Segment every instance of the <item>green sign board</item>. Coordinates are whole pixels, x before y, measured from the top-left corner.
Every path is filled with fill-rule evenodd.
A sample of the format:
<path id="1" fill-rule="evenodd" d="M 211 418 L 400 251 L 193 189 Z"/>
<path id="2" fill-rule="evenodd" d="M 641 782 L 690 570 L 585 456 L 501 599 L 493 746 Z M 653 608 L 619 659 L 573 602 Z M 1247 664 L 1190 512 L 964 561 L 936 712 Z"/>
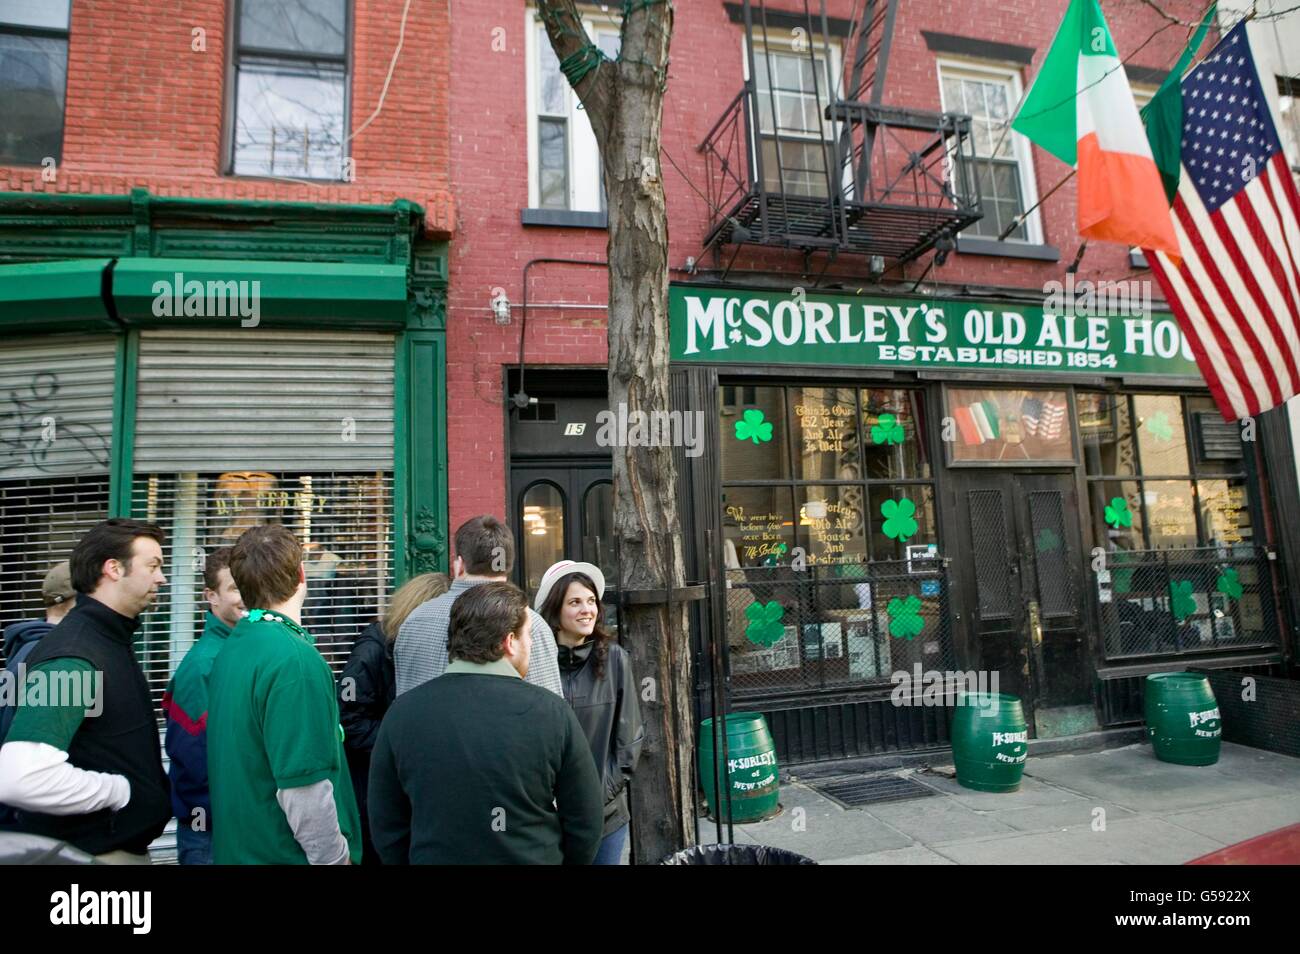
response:
<path id="1" fill-rule="evenodd" d="M 722 289 L 673 284 L 668 295 L 672 361 L 756 365 L 806 365 L 1020 371 L 1038 375 L 1055 373 L 1142 374 L 1200 378 L 1196 362 L 1173 315 L 1149 312 L 1149 303 L 1115 293 L 1115 286 L 1140 286 L 1138 282 L 1096 283 L 1104 292 L 1081 298 L 1072 280 L 1067 287 L 1074 297 L 1046 294 L 1043 305 L 914 297 L 868 297 L 814 292 Z M 1069 308 L 1057 305 L 1063 299 L 1073 302 Z"/>

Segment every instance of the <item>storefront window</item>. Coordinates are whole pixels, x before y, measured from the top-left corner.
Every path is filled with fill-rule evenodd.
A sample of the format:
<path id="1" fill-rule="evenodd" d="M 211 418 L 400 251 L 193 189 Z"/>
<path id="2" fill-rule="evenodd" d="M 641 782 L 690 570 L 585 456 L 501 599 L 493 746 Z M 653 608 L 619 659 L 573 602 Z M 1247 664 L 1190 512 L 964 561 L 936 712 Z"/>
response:
<path id="1" fill-rule="evenodd" d="M 1175 395 L 1134 395 L 1133 402 L 1142 473 L 1152 475 L 1180 475 L 1189 473 L 1186 437 L 1180 396 Z"/>
<path id="2" fill-rule="evenodd" d="M 267 524 L 281 524 L 291 529 L 303 545 L 308 594 L 301 618 L 325 660 L 339 671 L 358 632 L 384 612 L 392 583 L 392 474 L 388 470 L 364 473 L 256 471 L 240 470 L 212 473 L 136 474 L 132 516 L 162 526 L 168 535 L 164 548 L 165 586 L 160 589 L 155 610 L 144 617 L 142 663 L 154 686 L 163 685 L 201 628 L 206 606 L 202 598 L 204 563 L 213 549 L 234 544 L 245 530 Z"/>
<path id="3" fill-rule="evenodd" d="M 988 463 L 1007 464 L 1074 461 L 1068 399 L 1066 391 L 980 388 L 949 388 L 947 392 L 947 419 L 944 423 L 953 463 Z"/>
<path id="4" fill-rule="evenodd" d="M 746 567 L 773 566 L 781 562 L 790 562 L 794 539 L 794 514 L 789 487 L 747 487 L 723 489 L 723 529 L 726 566 L 731 569 Z"/>
<path id="5" fill-rule="evenodd" d="M 1209 398 L 1163 394 L 1077 394 L 1079 425 L 1089 480 L 1095 537 L 1110 554 L 1103 567 L 1094 567 L 1101 624 L 1107 658 L 1135 657 L 1277 643 L 1278 633 L 1267 556 L 1255 545 L 1245 458 L 1238 425 L 1224 422 Z"/>
<path id="6" fill-rule="evenodd" d="M 831 486 L 800 487 L 795 491 L 798 511 L 798 543 L 805 550 L 809 563 L 855 563 L 867 560 L 863 493 L 861 486 Z"/>
<path id="7" fill-rule="evenodd" d="M 719 406 L 722 471 L 723 482 L 731 481 L 788 479 L 790 473 L 784 388 L 777 387 L 725 387 L 721 389 Z"/>
<path id="8" fill-rule="evenodd" d="M 923 395 L 920 390 L 798 386 L 788 388 L 723 386 L 721 400 L 723 456 L 723 528 L 727 591 L 727 634 L 734 685 L 738 691 L 764 692 L 878 682 L 918 661 L 943 667 L 951 652 L 944 607 L 947 591 L 939 553 L 933 486 L 924 424 Z M 788 432 L 792 467 L 782 468 L 777 452 Z M 771 416 L 784 406 L 787 418 Z"/>
<path id="9" fill-rule="evenodd" d="M 790 391 L 792 440 L 795 453 L 795 476 L 802 480 L 855 480 L 861 477 L 858 443 L 857 390 L 852 388 L 791 387 Z"/>
<path id="10" fill-rule="evenodd" d="M 924 395 L 921 391 L 897 389 L 867 389 L 862 391 L 862 409 L 866 474 L 869 479 L 922 479 L 930 477 L 930 464 L 925 443 L 921 438 L 924 415 Z"/>
<path id="11" fill-rule="evenodd" d="M 1075 396 L 1080 437 L 1086 472 L 1090 477 L 1108 475 L 1125 476 L 1137 473 L 1136 449 L 1133 441 L 1128 396 L 1102 393 L 1080 393 Z"/>

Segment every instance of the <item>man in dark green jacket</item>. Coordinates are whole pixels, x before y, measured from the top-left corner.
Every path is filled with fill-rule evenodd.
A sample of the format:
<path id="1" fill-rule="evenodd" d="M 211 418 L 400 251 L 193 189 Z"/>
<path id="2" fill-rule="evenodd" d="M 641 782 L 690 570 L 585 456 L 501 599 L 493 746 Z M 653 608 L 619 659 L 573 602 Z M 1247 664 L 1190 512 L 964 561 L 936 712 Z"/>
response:
<path id="1" fill-rule="evenodd" d="M 489 582 L 465 591 L 452 606 L 448 646 L 451 663 L 444 674 L 398 697 L 382 724 L 372 755 L 369 798 L 370 821 L 375 846 L 385 864 L 589 864 L 595 856 L 602 836 L 603 797 L 593 758 L 576 716 L 561 697 L 524 681 L 531 651 L 530 617 L 525 594 L 508 582 Z"/>

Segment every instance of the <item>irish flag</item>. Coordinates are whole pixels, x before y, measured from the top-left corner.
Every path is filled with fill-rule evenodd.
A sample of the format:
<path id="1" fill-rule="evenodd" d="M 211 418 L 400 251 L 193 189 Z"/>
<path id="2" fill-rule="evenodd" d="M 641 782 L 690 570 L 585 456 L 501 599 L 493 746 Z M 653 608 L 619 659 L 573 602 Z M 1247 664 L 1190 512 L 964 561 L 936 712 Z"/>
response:
<path id="1" fill-rule="evenodd" d="M 1012 127 L 1042 148 L 1078 170 L 1078 228 L 1085 238 L 1162 250 L 1177 258 L 1179 251 L 1163 186 L 1125 73 L 1097 0 L 1072 0 L 1062 24 Z"/>

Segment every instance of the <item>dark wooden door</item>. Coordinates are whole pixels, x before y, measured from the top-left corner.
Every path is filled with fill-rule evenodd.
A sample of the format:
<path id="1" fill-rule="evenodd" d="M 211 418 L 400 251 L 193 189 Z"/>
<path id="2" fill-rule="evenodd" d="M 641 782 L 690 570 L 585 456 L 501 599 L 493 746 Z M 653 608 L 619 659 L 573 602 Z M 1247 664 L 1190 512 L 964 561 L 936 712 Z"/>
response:
<path id="1" fill-rule="evenodd" d="M 956 578 L 969 638 L 967 644 L 981 668 L 998 674 L 999 690 L 1021 698 L 1031 730 L 1035 734 L 1038 712 L 1092 703 L 1083 612 L 1083 555 L 1080 548 L 1078 499 L 1073 474 L 973 470 L 954 474 L 959 543 Z"/>

